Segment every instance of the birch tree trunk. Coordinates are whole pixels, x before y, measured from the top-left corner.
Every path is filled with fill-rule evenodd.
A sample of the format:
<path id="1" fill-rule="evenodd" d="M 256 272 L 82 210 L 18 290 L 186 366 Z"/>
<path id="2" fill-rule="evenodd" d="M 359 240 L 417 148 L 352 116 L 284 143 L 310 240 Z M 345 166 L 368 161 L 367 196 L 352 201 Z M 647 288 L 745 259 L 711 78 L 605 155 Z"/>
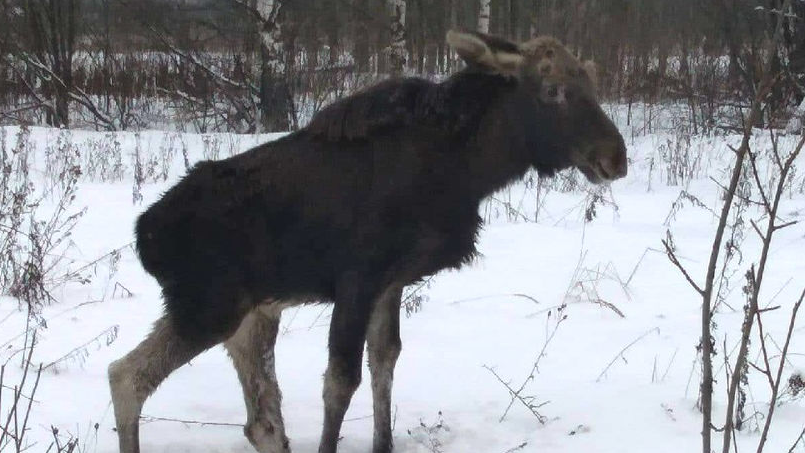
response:
<path id="1" fill-rule="evenodd" d="M 490 18 L 491 6 L 491 0 L 480 0 L 480 7 L 479 14 L 478 18 L 477 31 L 483 33 L 489 33 Z"/>
<path id="2" fill-rule="evenodd" d="M 388 0 L 391 13 L 391 21 L 390 25 L 391 37 L 391 43 L 389 51 L 389 55 L 390 71 L 392 75 L 402 75 L 407 59 L 407 54 L 405 38 L 406 0 Z"/>
<path id="3" fill-rule="evenodd" d="M 261 119 L 260 123 L 262 132 L 276 132 L 289 130 L 291 124 L 290 119 L 293 106 L 288 84 L 285 78 L 285 65 L 283 61 L 283 43 L 279 16 L 282 5 L 282 0 L 256 0 L 255 9 L 259 17 L 260 54 L 261 58 L 259 99 Z"/>

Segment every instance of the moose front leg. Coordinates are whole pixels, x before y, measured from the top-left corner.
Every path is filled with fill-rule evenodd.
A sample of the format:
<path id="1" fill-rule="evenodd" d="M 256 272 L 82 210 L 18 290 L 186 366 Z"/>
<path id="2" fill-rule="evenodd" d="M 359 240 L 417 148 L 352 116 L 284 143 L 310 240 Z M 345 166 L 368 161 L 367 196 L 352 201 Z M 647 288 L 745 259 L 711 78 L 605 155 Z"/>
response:
<path id="1" fill-rule="evenodd" d="M 401 349 L 401 343 L 399 331 L 399 323 L 402 288 L 396 286 L 387 289 L 375 304 L 370 320 L 367 336 L 367 349 L 372 382 L 374 421 L 373 453 L 388 453 L 392 451 L 393 443 L 391 428 L 391 400 L 392 384 L 395 365 Z"/>
<path id="2" fill-rule="evenodd" d="M 244 428 L 244 433 L 256 450 L 261 453 L 290 453 L 290 447 L 285 433 L 281 410 L 281 394 L 276 377 L 274 349 L 280 321 L 281 305 L 265 305 L 257 308 L 247 315 L 234 335 L 224 343 L 232 359 L 242 386 L 247 412 L 247 422 Z"/>
<path id="3" fill-rule="evenodd" d="M 346 411 L 353 395 L 360 383 L 363 351 L 370 314 L 374 299 L 355 275 L 350 274 L 348 278 L 344 278 L 338 288 L 329 331 L 329 359 L 324 381 L 323 397 L 324 401 L 324 422 L 319 449 L 319 453 L 336 453 L 340 431 Z"/>

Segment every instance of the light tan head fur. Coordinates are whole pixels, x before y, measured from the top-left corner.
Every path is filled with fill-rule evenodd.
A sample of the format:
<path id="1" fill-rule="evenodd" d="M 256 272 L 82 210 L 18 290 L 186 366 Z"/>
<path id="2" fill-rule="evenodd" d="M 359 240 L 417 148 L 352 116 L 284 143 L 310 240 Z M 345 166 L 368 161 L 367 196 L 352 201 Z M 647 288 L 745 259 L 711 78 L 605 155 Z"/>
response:
<path id="1" fill-rule="evenodd" d="M 507 75 L 513 75 L 518 72 L 524 59 L 514 45 L 509 46 L 507 42 L 499 39 L 480 35 L 449 30 L 445 40 L 465 61 L 477 64 Z"/>
<path id="2" fill-rule="evenodd" d="M 564 84 L 571 81 L 583 81 L 587 79 L 592 89 L 595 90 L 596 80 L 595 64 L 590 61 L 580 62 L 563 44 L 553 37 L 545 36 L 537 37 L 518 45 L 496 37 L 474 33 L 451 31 L 447 35 L 447 42 L 468 63 L 475 64 L 501 74 L 512 76 L 535 75 L 552 84 Z"/>

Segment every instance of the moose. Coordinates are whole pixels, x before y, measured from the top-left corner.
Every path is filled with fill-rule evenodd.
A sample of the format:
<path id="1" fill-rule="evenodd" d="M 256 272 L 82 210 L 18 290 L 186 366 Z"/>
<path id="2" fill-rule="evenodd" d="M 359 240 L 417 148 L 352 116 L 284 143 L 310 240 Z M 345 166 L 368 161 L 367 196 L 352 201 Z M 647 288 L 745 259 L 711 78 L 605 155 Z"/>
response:
<path id="1" fill-rule="evenodd" d="M 163 291 L 165 313 L 142 343 L 108 368 L 120 453 L 139 453 L 138 420 L 145 400 L 171 372 L 212 346 L 223 343 L 239 375 L 247 410 L 244 434 L 260 453 L 290 453 L 281 412 L 281 395 L 275 375 L 274 350 L 282 308 L 321 301 L 334 303 L 328 338 L 328 360 L 323 387 L 324 419 L 318 452 L 335 453 L 345 412 L 361 379 L 364 343 L 368 352 L 374 415 L 373 453 L 392 452 L 391 411 L 392 378 L 400 350 L 399 321 L 402 290 L 407 285 L 446 268 L 457 268 L 473 259 L 481 221 L 478 212 L 481 200 L 534 168 L 543 177 L 574 166 L 593 184 L 615 180 L 627 174 L 625 141 L 597 102 L 594 65 L 582 62 L 553 37 L 540 37 L 518 44 L 491 35 L 450 31 L 445 39 L 467 66 L 439 84 L 414 77 L 388 80 L 327 106 L 303 129 L 225 160 L 201 162 L 139 217 L 136 223 L 137 250 L 144 269 L 157 280 Z"/>

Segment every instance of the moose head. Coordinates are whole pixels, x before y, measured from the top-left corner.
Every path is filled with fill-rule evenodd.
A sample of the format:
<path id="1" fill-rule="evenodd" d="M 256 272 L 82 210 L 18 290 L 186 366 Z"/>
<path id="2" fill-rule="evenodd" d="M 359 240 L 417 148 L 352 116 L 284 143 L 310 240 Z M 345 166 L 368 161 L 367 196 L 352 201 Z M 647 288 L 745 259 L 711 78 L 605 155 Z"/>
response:
<path id="1" fill-rule="evenodd" d="M 573 166 L 577 168 L 593 183 L 615 180 L 627 174 L 626 148 L 622 137 L 613 123 L 602 110 L 597 99 L 596 74 L 595 66 L 591 61 L 581 62 L 559 41 L 550 37 L 538 37 L 518 45 L 500 38 L 483 34 L 449 31 L 446 40 L 468 64 L 468 70 L 502 75 L 516 80 L 516 90 L 508 97 L 510 104 L 516 104 L 521 113 L 516 116 L 522 121 L 529 121 L 536 117 L 543 119 L 540 129 L 549 139 L 542 138 L 541 143 L 549 142 L 551 146 L 549 172 Z M 539 169 L 546 166 L 540 159 L 545 160 L 546 150 L 540 150 L 532 164 Z M 537 125 L 522 124 L 520 130 L 534 129 Z M 546 131 L 545 119 L 549 119 L 549 126 Z"/>

